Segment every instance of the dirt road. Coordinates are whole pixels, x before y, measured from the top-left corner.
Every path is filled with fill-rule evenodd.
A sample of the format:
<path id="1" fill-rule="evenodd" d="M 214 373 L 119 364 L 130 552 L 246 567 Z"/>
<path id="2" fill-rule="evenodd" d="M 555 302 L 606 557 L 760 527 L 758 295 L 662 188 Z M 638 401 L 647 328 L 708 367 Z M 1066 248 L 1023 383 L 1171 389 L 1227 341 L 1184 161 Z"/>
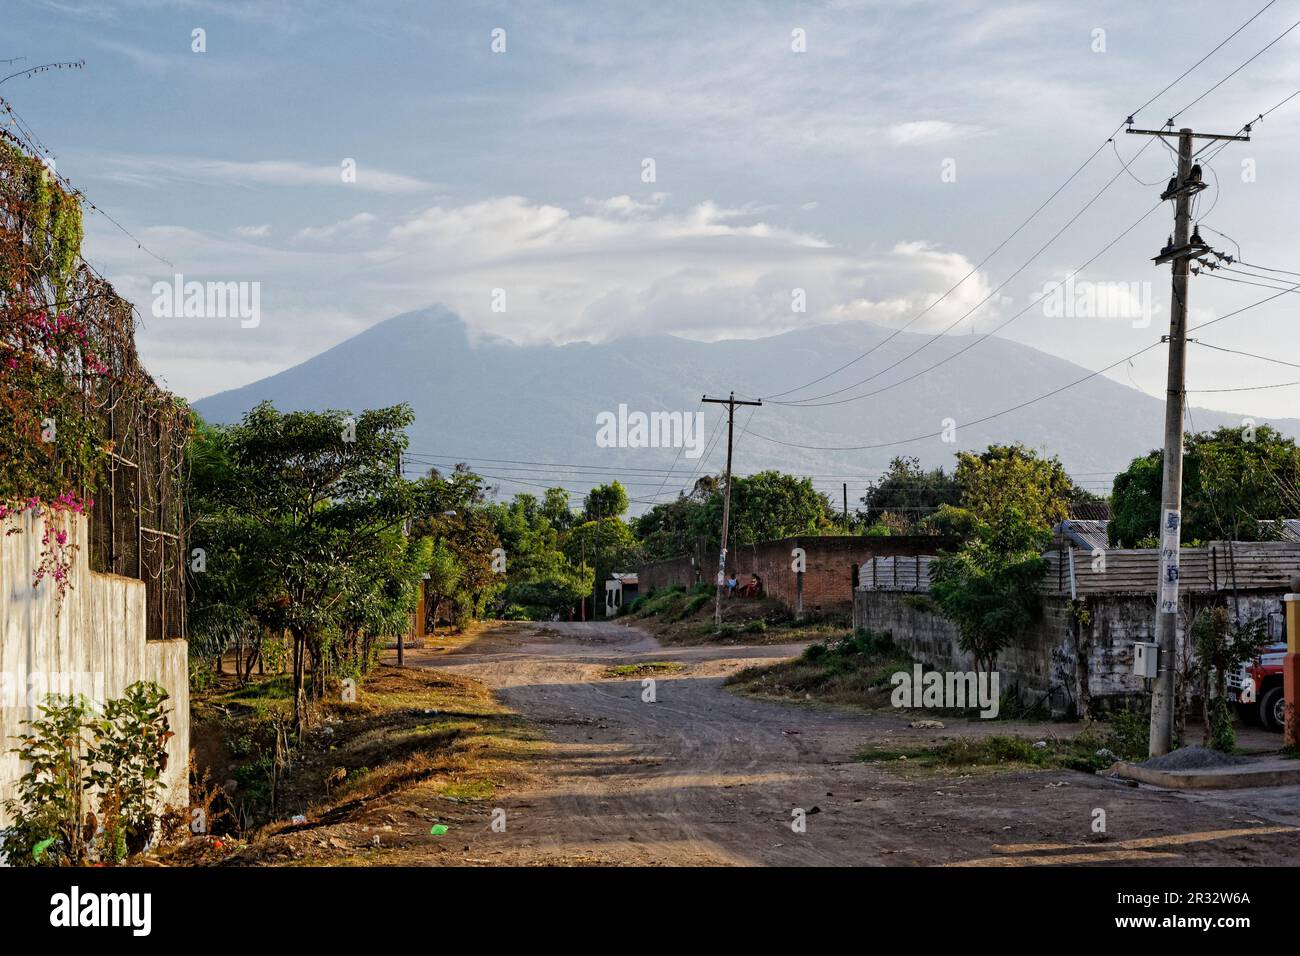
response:
<path id="1" fill-rule="evenodd" d="M 1064 771 L 905 776 L 852 758 L 865 743 L 934 738 L 937 732 L 909 729 L 907 719 L 740 698 L 721 687 L 723 676 L 748 664 L 796 654 L 800 646 L 663 648 L 645 632 L 608 622 L 491 629 L 456 651 L 409 652 L 406 663 L 465 673 L 487 682 L 507 705 L 541 725 L 554 746 L 535 770 L 539 785 L 494 800 L 507 813 L 505 833 L 486 826 L 463 828 L 465 862 L 498 864 L 781 865 L 924 865 L 978 862 L 1005 865 L 1118 862 L 1228 865 L 1300 862 L 1300 831 L 1279 828 L 1300 825 L 1300 792 L 1232 793 L 1196 800 L 1146 788 L 1135 789 L 1082 773 Z M 651 702 L 640 677 L 614 680 L 604 676 L 610 665 L 675 660 L 683 669 L 655 679 Z M 1060 733 L 1062 726 L 973 721 L 938 733 Z M 1106 834 L 1093 833 L 1094 810 L 1106 810 Z M 804 813 L 804 833 L 793 829 L 797 809 Z"/>

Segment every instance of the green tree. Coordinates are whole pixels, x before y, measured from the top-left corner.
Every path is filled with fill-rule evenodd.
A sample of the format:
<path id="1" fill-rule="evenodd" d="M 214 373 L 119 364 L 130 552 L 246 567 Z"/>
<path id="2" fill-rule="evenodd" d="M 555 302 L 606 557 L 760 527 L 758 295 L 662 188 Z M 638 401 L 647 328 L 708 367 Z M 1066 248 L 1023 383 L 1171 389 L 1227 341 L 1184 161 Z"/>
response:
<path id="1" fill-rule="evenodd" d="M 731 547 L 802 534 L 835 534 L 841 529 L 828 498 L 814 488 L 811 480 L 768 470 L 745 476 L 733 476 L 730 540 Z M 694 516 L 696 536 L 706 538 L 715 554 L 719 545 L 723 506 L 723 494 L 720 490 L 710 495 L 704 507 Z"/>
<path id="2" fill-rule="evenodd" d="M 454 595 L 459 585 L 464 568 L 455 554 L 445 541 L 439 540 L 432 545 L 425 584 L 426 590 L 426 601 L 431 610 L 430 625 L 436 627 L 443 604 Z"/>
<path id="3" fill-rule="evenodd" d="M 707 526 L 706 505 L 717 490 L 718 482 L 713 476 L 706 476 L 697 481 L 690 494 L 681 494 L 675 500 L 657 504 L 632 521 L 634 532 L 641 545 L 644 560 L 660 560 L 693 553 L 703 534 L 706 539 L 717 536 L 704 533 Z"/>
<path id="4" fill-rule="evenodd" d="M 616 480 L 608 484 L 598 486 L 592 489 L 584 500 L 584 516 L 589 521 L 621 516 L 626 512 L 629 502 L 626 489 Z"/>
<path id="5" fill-rule="evenodd" d="M 1221 539 L 1253 541 L 1274 537 L 1279 530 L 1269 522 L 1300 515 L 1300 447 L 1292 440 L 1266 425 L 1254 427 L 1225 427 L 1188 436 L 1185 441 L 1182 508 L 1182 540 L 1187 543 Z M 1160 523 L 1163 454 L 1158 450 L 1133 460 L 1125 471 L 1114 477 L 1112 499 L 1113 517 L 1107 529 L 1111 545 L 1120 547 L 1155 546 Z"/>
<path id="6" fill-rule="evenodd" d="M 561 546 L 562 533 L 552 522 L 553 517 L 567 528 L 573 520 L 567 504 L 567 493 L 559 489 L 549 489 L 550 508 L 545 500 L 539 508 L 535 496 L 520 493 L 509 503 L 490 505 L 487 510 L 494 520 L 497 533 L 508 558 L 505 588 L 499 599 L 510 615 L 537 618 L 570 615 L 587 591 L 587 583 L 576 564 L 570 562 Z"/>
<path id="7" fill-rule="evenodd" d="M 994 672 L 998 655 L 1007 644 L 1019 638 L 1035 619 L 1039 608 L 1039 585 L 1046 570 L 1046 562 L 1040 553 L 1049 536 L 1033 521 L 1027 520 L 1014 508 L 999 517 L 997 525 L 978 523 L 973 534 L 956 553 L 938 557 L 930 564 L 931 594 L 942 614 L 958 627 L 960 648 L 973 655 L 980 670 Z"/>
<path id="8" fill-rule="evenodd" d="M 954 476 L 961 490 L 961 506 L 968 511 L 977 523 L 998 529 L 1007 522 L 1024 523 L 1041 530 L 1046 530 L 1067 517 L 1074 484 L 1057 458 L 1039 458 L 1036 452 L 1020 444 L 1006 446 L 992 445 L 980 455 L 960 451 Z"/>
<path id="9" fill-rule="evenodd" d="M 574 525 L 576 518 L 569 504 L 569 492 L 560 486 L 546 489 L 541 507 L 541 513 L 557 532 L 565 532 Z"/>
<path id="10" fill-rule="evenodd" d="M 305 716 L 303 691 L 307 655 L 311 656 L 314 678 L 311 689 L 314 698 L 322 697 L 326 640 L 336 630 L 351 587 L 371 574 L 366 565 L 385 561 L 392 540 L 385 534 L 399 528 L 420 506 L 420 489 L 394 472 L 406 444 L 405 428 L 413 421 L 410 409 L 402 406 L 366 411 L 355 418 L 341 411 L 280 413 L 269 403 L 261 403 L 228 431 L 230 475 L 218 493 L 219 506 L 250 521 L 249 542 L 278 584 L 277 624 L 288 629 L 293 639 L 294 721 L 300 727 Z"/>
<path id="11" fill-rule="evenodd" d="M 1229 754 L 1235 749 L 1236 738 L 1226 686 L 1228 675 L 1237 672 L 1241 665 L 1257 658 L 1270 642 L 1265 618 L 1248 621 L 1234 621 L 1226 608 L 1220 606 L 1201 611 L 1192 623 L 1191 636 L 1196 658 L 1196 675 L 1199 685 L 1204 729 L 1203 744 Z"/>
<path id="12" fill-rule="evenodd" d="M 221 496 L 233 477 L 228 434 L 191 412 L 192 438 L 186 449 L 186 500 L 190 523 L 187 537 L 191 558 L 186 564 L 189 643 L 191 658 L 210 661 L 213 670 L 221 674 L 223 657 L 232 645 L 236 650 L 236 677 L 245 682 L 260 655 L 263 636 L 280 622 L 282 587 L 259 548 L 261 531 L 257 521 L 245 513 L 225 506 Z"/>
<path id="13" fill-rule="evenodd" d="M 504 586 L 503 576 L 494 569 L 493 551 L 503 546 L 498 534 L 492 507 L 487 503 L 487 489 L 482 479 L 462 464 L 446 475 L 432 470 L 425 483 L 428 508 L 413 524 L 413 535 L 429 537 L 436 545 L 442 542 L 454 557 L 458 572 L 454 588 L 439 594 L 439 603 L 447 608 L 446 620 L 461 628 L 470 620 L 481 616 Z"/>
<path id="14" fill-rule="evenodd" d="M 953 506 L 960 504 L 961 487 L 955 478 L 946 474 L 942 468 L 923 469 L 917 457 L 895 457 L 884 474 L 871 485 L 861 500 L 863 508 L 859 513 L 862 524 L 869 525 L 883 523 L 889 530 L 901 533 L 920 531 L 923 520 L 944 505 Z"/>
<path id="15" fill-rule="evenodd" d="M 409 537 L 394 527 L 382 531 L 369 560 L 354 564 L 343 591 L 344 596 L 339 609 L 336 638 L 330 642 L 330 668 L 333 673 L 355 678 L 366 676 L 377 662 L 376 638 L 403 638 L 410 630 L 413 614 L 419 599 L 421 579 L 431 560 L 432 542 L 427 538 Z"/>
<path id="16" fill-rule="evenodd" d="M 574 528 L 565 537 L 563 544 L 564 553 L 572 565 L 591 568 L 587 591 L 596 607 L 602 605 L 604 583 L 612 573 L 626 571 L 640 560 L 640 548 L 630 526 L 619 517 L 608 517 L 598 521 L 587 521 Z"/>

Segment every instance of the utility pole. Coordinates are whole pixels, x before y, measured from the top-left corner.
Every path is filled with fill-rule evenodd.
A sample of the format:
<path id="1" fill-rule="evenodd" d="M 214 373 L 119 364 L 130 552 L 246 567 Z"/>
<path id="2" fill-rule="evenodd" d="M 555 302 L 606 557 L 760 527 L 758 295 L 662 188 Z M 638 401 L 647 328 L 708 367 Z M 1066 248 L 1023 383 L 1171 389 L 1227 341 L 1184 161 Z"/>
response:
<path id="1" fill-rule="evenodd" d="M 406 635 L 400 632 L 397 636 L 396 658 L 398 667 L 404 666 L 404 644 Z M 401 456 L 399 452 L 395 466 L 395 476 L 400 482 L 403 478 Z M 404 539 L 409 537 L 411 529 L 411 520 L 409 516 L 403 520 L 402 526 Z M 423 599 L 423 590 L 421 587 L 420 592 L 421 599 Z M 413 612 L 412 622 L 416 618 Z"/>
<path id="2" fill-rule="evenodd" d="M 728 408 L 728 438 L 723 515 L 715 603 L 715 626 L 720 630 L 722 600 L 725 581 L 731 490 L 734 418 L 735 406 L 761 406 L 761 400 L 749 401 L 737 401 L 733 390 L 727 399 L 713 399 L 703 396 L 701 402 L 706 403 L 726 404 Z"/>
<path id="3" fill-rule="evenodd" d="M 1158 669 L 1152 694 L 1149 755 L 1153 757 L 1168 753 L 1173 744 L 1177 615 L 1179 603 L 1179 572 L 1185 400 L 1185 344 L 1190 260 L 1210 251 L 1191 222 L 1191 197 L 1205 188 L 1199 165 L 1193 165 L 1193 140 L 1250 140 L 1248 135 L 1197 134 L 1191 128 L 1154 130 L 1133 129 L 1130 125 L 1126 133 L 1178 139 L 1178 169 L 1160 198 L 1175 200 L 1174 233 L 1154 263 L 1172 262 L 1172 288 L 1167 383 L 1160 532 L 1160 554 L 1155 633 L 1158 650 Z"/>
<path id="4" fill-rule="evenodd" d="M 843 518 L 845 533 L 848 534 L 850 529 L 847 506 L 847 483 L 842 483 L 843 505 Z"/>

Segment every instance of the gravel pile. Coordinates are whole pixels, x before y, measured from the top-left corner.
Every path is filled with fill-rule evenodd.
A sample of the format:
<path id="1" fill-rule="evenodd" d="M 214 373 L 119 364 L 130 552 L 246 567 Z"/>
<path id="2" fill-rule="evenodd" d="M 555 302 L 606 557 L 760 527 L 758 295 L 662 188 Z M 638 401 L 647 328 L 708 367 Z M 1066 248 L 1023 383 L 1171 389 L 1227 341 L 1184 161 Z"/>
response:
<path id="1" fill-rule="evenodd" d="M 1151 758 L 1138 765 L 1142 767 L 1166 771 L 1202 769 L 1237 765 L 1248 762 L 1245 758 L 1225 754 L 1218 751 L 1200 746 L 1189 746 L 1171 752 L 1162 756 Z"/>

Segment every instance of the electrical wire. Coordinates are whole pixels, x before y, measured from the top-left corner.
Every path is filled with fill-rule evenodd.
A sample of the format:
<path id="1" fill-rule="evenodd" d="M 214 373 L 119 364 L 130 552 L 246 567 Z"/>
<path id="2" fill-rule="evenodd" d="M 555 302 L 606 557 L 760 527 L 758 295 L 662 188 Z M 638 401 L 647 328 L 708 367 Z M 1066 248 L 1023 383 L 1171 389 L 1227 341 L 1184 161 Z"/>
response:
<path id="1" fill-rule="evenodd" d="M 932 364 L 888 385 L 850 397 L 828 402 L 785 403 L 779 402 L 775 404 L 798 408 L 821 407 L 848 403 L 875 396 L 912 381 L 969 351 L 997 333 L 1056 293 L 1061 284 L 1044 292 L 1008 318 L 957 351 Z M 1129 226 L 1089 259 L 1067 275 L 1065 281 L 1071 280 L 1099 258 L 1164 204 L 1160 201 L 1150 208 Z M 920 351 L 923 345 L 879 373 L 888 371 Z M 848 387 L 864 384 L 869 378 Z"/>
<path id="2" fill-rule="evenodd" d="M 1007 415 L 1038 403 L 1094 378 L 1163 344 L 1163 340 L 1158 340 L 1104 367 L 1035 397 L 977 419 L 958 424 L 954 423 L 954 428 L 972 427 Z M 893 441 L 851 446 L 824 446 L 787 442 L 751 431 L 756 437 L 775 444 L 809 450 L 844 451 L 855 451 L 898 446 L 941 437 L 948 429 L 941 429 L 934 432 Z M 1208 327 L 1262 305 L 1300 287 L 1298 283 L 1293 289 L 1287 289 L 1190 328 L 1188 332 Z"/>
<path id="3" fill-rule="evenodd" d="M 1128 115 L 1127 120 L 1119 125 L 1043 202 L 1004 239 L 966 274 L 922 310 L 878 343 L 848 362 L 810 381 L 764 397 L 764 401 L 776 399 L 813 386 L 841 372 L 874 353 L 929 312 L 973 276 L 1026 227 L 1086 168 L 1125 125 L 1190 74 L 1241 32 L 1277 1 L 1270 0 L 1223 40 L 1165 87 Z"/>
<path id="4" fill-rule="evenodd" d="M 1221 86 L 1300 25 L 1300 20 L 1298 20 L 1224 77 L 1214 84 L 1208 89 L 1170 117 L 1168 125 L 1172 125 L 1177 118 Z"/>

